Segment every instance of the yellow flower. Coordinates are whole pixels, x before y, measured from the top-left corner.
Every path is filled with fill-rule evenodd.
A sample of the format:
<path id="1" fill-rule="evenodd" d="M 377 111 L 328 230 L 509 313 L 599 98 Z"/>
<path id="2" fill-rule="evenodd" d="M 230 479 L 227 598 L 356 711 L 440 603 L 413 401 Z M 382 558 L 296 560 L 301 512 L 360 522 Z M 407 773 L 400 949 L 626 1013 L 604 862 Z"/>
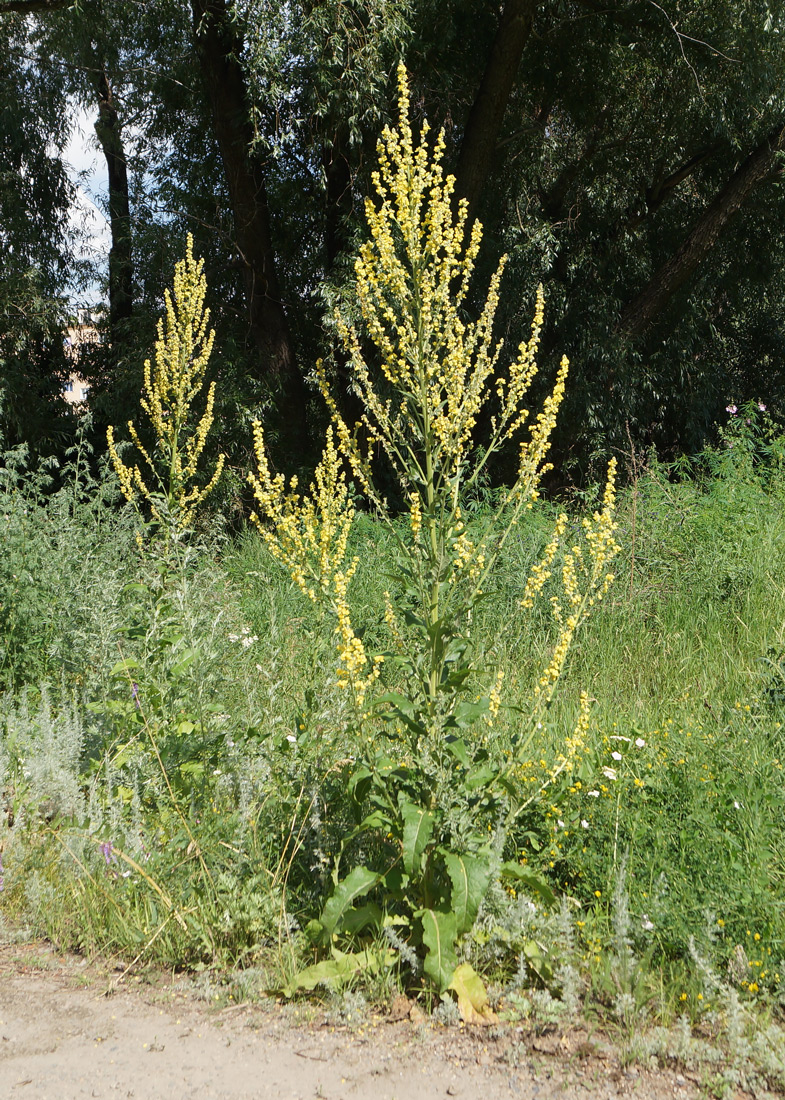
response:
<path id="1" fill-rule="evenodd" d="M 225 457 L 220 454 L 212 475 L 205 486 L 199 487 L 196 480 L 200 461 L 213 420 L 215 382 L 208 387 L 204 411 L 194 430 L 189 431 L 187 424 L 194 400 L 203 388 L 206 370 L 213 346 L 214 332 L 208 329 L 209 311 L 204 304 L 206 289 L 202 260 L 193 257 L 193 239 L 189 233 L 185 259 L 176 264 L 172 292 L 165 290 L 165 316 L 158 321 L 154 367 L 149 359 L 145 361 L 143 393 L 140 402 L 154 429 L 157 445 L 154 459 L 143 444 L 133 420 L 128 422 L 129 433 L 152 479 L 149 483 L 138 465 L 126 466 L 117 450 L 112 426 L 107 429 L 108 451 L 125 496 L 130 502 L 138 493 L 148 504 L 153 517 L 157 522 L 173 524 L 180 532 L 191 526 L 196 509 L 214 489 L 223 471 Z"/>

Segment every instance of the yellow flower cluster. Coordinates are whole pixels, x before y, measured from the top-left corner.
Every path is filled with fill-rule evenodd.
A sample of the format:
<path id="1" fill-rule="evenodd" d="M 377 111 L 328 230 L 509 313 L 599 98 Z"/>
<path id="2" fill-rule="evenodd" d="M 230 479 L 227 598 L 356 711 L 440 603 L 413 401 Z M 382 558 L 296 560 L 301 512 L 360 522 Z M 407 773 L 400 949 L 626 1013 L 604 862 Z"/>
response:
<path id="1" fill-rule="evenodd" d="M 504 676 L 504 669 L 498 669 L 496 676 L 495 681 L 490 693 L 489 698 L 488 714 L 485 718 L 490 726 L 497 718 L 501 705 L 502 693 L 502 687 Z"/>
<path id="2" fill-rule="evenodd" d="M 220 454 L 210 481 L 202 488 L 195 484 L 199 464 L 213 420 L 215 381 L 209 385 L 204 412 L 192 434 L 185 435 L 191 405 L 204 386 L 206 368 L 213 348 L 214 330 L 208 330 L 210 312 L 205 306 L 206 285 L 202 261 L 193 257 L 193 239 L 189 233 L 185 259 L 176 265 L 172 292 L 165 290 L 165 317 L 158 320 L 154 367 L 149 359 L 144 364 L 143 395 L 140 402 L 153 427 L 162 461 L 156 464 L 144 445 L 133 422 L 127 422 L 131 438 L 153 477 L 153 485 L 148 485 L 138 465 L 127 466 L 119 455 L 111 425 L 107 432 L 108 450 L 124 494 L 130 502 L 138 494 L 148 502 L 153 517 L 157 522 L 174 521 L 178 530 L 184 530 L 192 524 L 196 509 L 215 487 L 223 470 L 224 456 Z"/>
<path id="3" fill-rule="evenodd" d="M 562 512 L 557 519 L 552 538 L 546 547 L 541 560 L 534 565 L 526 581 L 523 597 L 521 601 L 522 608 L 529 610 L 533 608 L 535 600 L 551 575 L 551 567 L 567 525 L 567 515 Z"/>
<path id="4" fill-rule="evenodd" d="M 288 490 L 282 473 L 272 476 L 266 455 L 263 428 L 257 420 L 253 428 L 257 471 L 249 473 L 247 479 L 252 488 L 261 517 L 255 512 L 250 516 L 274 556 L 286 566 L 298 587 L 314 602 L 319 593 L 327 595 L 333 592 L 336 574 L 345 575 L 347 585 L 357 566 L 357 558 L 347 562 L 347 543 L 354 516 L 354 511 L 340 457 L 335 446 L 332 428 L 328 429 L 325 448 L 308 494 L 299 495 L 297 477 L 290 478 Z"/>
<path id="5" fill-rule="evenodd" d="M 348 540 L 355 512 L 340 455 L 336 447 L 332 427 L 328 428 L 324 451 L 308 493 L 300 495 L 296 477 L 291 478 L 287 489 L 283 474 L 271 475 L 265 450 L 263 429 L 259 422 L 254 422 L 254 448 L 257 470 L 247 475 L 259 510 L 250 516 L 273 555 L 286 566 L 296 584 L 309 599 L 325 603 L 334 614 L 337 622 L 339 665 L 337 676 L 340 686 L 352 688 L 358 706 L 362 707 L 367 689 L 379 676 L 382 657 L 369 662 L 362 643 L 352 627 L 348 599 L 348 587 L 358 565 L 358 557 L 348 558 Z"/>
<path id="6" fill-rule="evenodd" d="M 552 616 L 561 629 L 550 662 L 541 675 L 536 691 L 540 704 L 549 702 L 562 671 L 575 633 L 593 606 L 605 596 L 614 576 L 606 569 L 620 548 L 615 539 L 616 524 L 613 518 L 615 502 L 616 459 L 612 459 L 609 465 L 602 509 L 582 522 L 585 549 L 577 543 L 564 555 L 562 569 L 563 596 L 554 595 L 551 599 Z M 534 568 L 524 593 L 523 606 L 529 606 L 535 592 L 541 589 L 556 551 L 554 544 L 564 533 L 563 516 L 556 524 L 558 534 L 547 548 L 542 562 Z"/>
<path id="7" fill-rule="evenodd" d="M 385 609 L 384 620 L 391 634 L 394 643 L 399 653 L 403 653 L 406 647 L 404 638 L 401 631 L 398 620 L 389 591 L 385 591 Z"/>
<path id="8" fill-rule="evenodd" d="M 385 451 L 409 495 L 422 493 L 423 510 L 434 504 L 429 489 L 439 492 L 452 485 L 455 504 L 457 488 L 475 482 L 491 455 L 524 425 L 530 413 L 522 403 L 537 369 L 536 354 L 543 322 L 544 295 L 539 287 L 530 339 L 523 342 L 505 377 L 496 372 L 502 343 L 493 344 L 493 327 L 505 257 L 492 277 L 484 308 L 476 321 L 466 320 L 466 298 L 483 233 L 477 221 L 467 235 L 465 201 L 453 202 L 455 179 L 442 171 L 443 134 L 429 150 L 426 123 L 416 148 L 409 119 L 409 91 L 404 67 L 398 69 L 400 118 L 398 129 L 385 128 L 379 146 L 379 170 L 372 175 L 378 201 L 366 201 L 366 217 L 370 233 L 356 264 L 357 292 L 366 331 L 377 350 L 387 390 L 384 396 L 373 378 L 356 331 L 337 316 L 338 331 L 351 358 L 355 381 L 366 411 L 363 417 L 366 436 Z M 530 503 L 546 467 L 542 465 L 563 393 L 568 363 L 564 359 L 553 390 L 532 428 L 531 439 L 521 445 L 519 478 L 504 504 L 522 497 Z M 363 490 L 373 495 L 370 466 L 338 412 L 322 364 L 318 367 L 320 386 L 335 418 L 340 443 Z M 480 412 L 495 393 L 499 408 L 491 421 L 491 439 L 482 459 L 472 462 L 473 435 Z M 459 556 L 465 544 L 455 542 Z M 456 517 L 444 515 L 448 524 Z"/>

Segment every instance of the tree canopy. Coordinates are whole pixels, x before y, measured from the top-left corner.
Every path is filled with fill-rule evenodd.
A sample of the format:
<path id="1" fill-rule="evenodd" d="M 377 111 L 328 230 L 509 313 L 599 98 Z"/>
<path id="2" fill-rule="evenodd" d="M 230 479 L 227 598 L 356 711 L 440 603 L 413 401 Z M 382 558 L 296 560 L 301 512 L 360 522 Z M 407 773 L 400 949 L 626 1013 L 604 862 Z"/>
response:
<path id="1" fill-rule="evenodd" d="M 509 252 L 497 333 L 516 346 L 526 333 L 537 284 L 546 292 L 545 371 L 565 351 L 574 363 L 557 449 L 560 463 L 583 471 L 597 448 L 657 445 L 671 453 L 697 448 L 729 402 L 758 397 L 777 410 L 784 400 L 782 283 L 785 102 L 782 5 L 761 0 L 243 0 L 78 1 L 1 0 L 0 135 L 4 153 L 0 178 L 0 283 L 6 404 L 19 352 L 52 374 L 34 317 L 56 315 L 65 290 L 79 281 L 78 253 L 66 219 L 71 190 L 61 157 L 76 106 L 89 110 L 107 166 L 112 249 L 105 281 L 109 341 L 94 369 L 107 420 L 120 398 L 138 387 L 165 281 L 189 231 L 205 264 L 220 352 L 215 358 L 230 454 L 235 426 L 262 412 L 276 453 L 299 451 L 321 422 L 318 398 L 310 383 L 317 356 L 330 358 L 350 412 L 353 380 L 334 339 L 333 308 L 352 312 L 347 275 L 363 234 L 361 213 L 379 132 L 394 114 L 396 61 L 403 59 L 411 80 L 414 116 L 446 129 L 446 161 L 471 212 L 484 222 L 486 265 Z M 25 435 L 18 416 L 12 434 Z"/>

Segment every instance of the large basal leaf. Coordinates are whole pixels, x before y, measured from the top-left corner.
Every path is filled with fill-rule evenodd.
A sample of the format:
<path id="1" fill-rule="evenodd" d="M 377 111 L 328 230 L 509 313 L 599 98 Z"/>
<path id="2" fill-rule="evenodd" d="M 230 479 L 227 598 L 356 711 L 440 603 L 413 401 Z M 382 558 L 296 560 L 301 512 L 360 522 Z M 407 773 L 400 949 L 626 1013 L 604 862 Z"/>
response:
<path id="1" fill-rule="evenodd" d="M 379 880 L 379 875 L 362 866 L 356 868 L 341 882 L 337 885 L 333 894 L 326 903 L 320 920 L 328 935 L 332 936 L 340 927 L 345 914 L 352 908 L 356 899 L 367 894 Z"/>
<path id="2" fill-rule="evenodd" d="M 480 906 L 486 894 L 491 876 L 492 858 L 489 852 L 474 856 L 462 855 L 447 852 L 443 855 L 452 886 L 451 908 L 456 918 L 457 931 L 459 935 L 470 931 L 474 924 Z"/>
<path id="3" fill-rule="evenodd" d="M 463 1021 L 470 1024 L 480 1024 L 487 1025 L 497 1022 L 497 1018 L 490 1007 L 487 991 L 481 979 L 469 963 L 463 963 L 456 968 L 453 978 L 448 988 L 456 993 L 460 1014 Z"/>
<path id="4" fill-rule="evenodd" d="M 418 806 L 411 803 L 404 803 L 399 807 L 404 821 L 403 838 L 403 858 L 405 871 L 413 878 L 419 870 L 421 857 L 431 837 L 434 823 L 434 815 Z"/>
<path id="5" fill-rule="evenodd" d="M 286 997 L 292 997 L 298 991 L 313 991 L 319 984 L 334 989 L 346 984 L 359 972 L 368 971 L 375 974 L 383 968 L 393 965 L 397 957 L 395 952 L 390 949 L 382 951 L 367 949 L 360 952 L 348 954 L 335 950 L 332 958 L 310 966 L 298 972 L 282 991 Z"/>
<path id="6" fill-rule="evenodd" d="M 427 949 L 424 965 L 424 971 L 434 984 L 440 993 L 449 987 L 457 966 L 457 959 L 454 947 L 457 936 L 456 914 L 427 909 L 417 913 L 422 925 L 423 941 Z"/>

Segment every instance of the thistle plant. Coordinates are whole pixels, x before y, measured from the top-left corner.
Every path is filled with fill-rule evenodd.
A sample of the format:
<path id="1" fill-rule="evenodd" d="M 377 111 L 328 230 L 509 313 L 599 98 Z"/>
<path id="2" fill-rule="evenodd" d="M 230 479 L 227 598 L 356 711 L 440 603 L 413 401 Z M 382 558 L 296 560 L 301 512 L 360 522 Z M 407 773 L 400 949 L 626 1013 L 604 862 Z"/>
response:
<path id="1" fill-rule="evenodd" d="M 379 144 L 379 167 L 372 177 L 377 199 L 365 201 L 369 235 L 356 260 L 356 288 L 365 337 L 338 315 L 337 324 L 364 411 L 360 424 L 349 427 L 340 412 L 322 362 L 316 372 L 332 418 L 323 459 L 308 494 L 299 494 L 297 483 L 269 473 L 261 427 L 254 432 L 258 471 L 249 477 L 260 510 L 255 519 L 268 545 L 311 600 L 323 600 L 335 615 L 339 658 L 338 682 L 354 693 L 358 724 L 385 717 L 394 752 L 383 746 L 374 757 L 362 760 L 347 781 L 359 808 L 368 797 L 377 809 L 357 828 L 387 832 L 375 870 L 360 866 L 339 883 L 321 918 L 328 937 L 343 926 L 356 899 L 383 883 L 390 897 L 406 898 L 414 936 L 427 950 L 425 970 L 442 990 L 451 982 L 457 964 L 451 943 L 471 928 L 494 865 L 486 827 L 519 810 L 532 788 L 515 789 L 527 737 L 507 762 L 494 765 L 473 725 L 492 726 L 502 705 L 503 673 L 485 669 L 469 643 L 470 619 L 508 537 L 537 499 L 569 364 L 563 357 L 551 392 L 536 416 L 526 406 L 543 322 L 544 298 L 540 287 L 530 334 L 504 373 L 498 368 L 503 345 L 492 336 L 505 260 L 500 261 L 478 318 L 468 321 L 466 301 L 481 241 L 480 223 L 468 228 L 466 201 L 454 202 L 455 179 L 442 171 L 443 134 L 429 148 L 427 123 L 416 145 L 409 120 L 409 96 L 405 70 L 399 66 L 400 121 L 397 130 L 385 129 Z M 561 592 L 550 597 L 557 638 L 551 660 L 533 688 L 527 732 L 532 735 L 553 694 L 577 628 L 611 583 L 608 565 L 617 550 L 613 517 L 615 464 L 611 463 L 602 509 L 583 522 L 583 538 L 567 545 L 568 517 L 560 515 L 550 543 L 522 587 L 521 611 L 530 610 L 561 562 Z M 383 612 L 392 643 L 389 654 L 369 654 L 352 624 L 347 588 L 358 563 L 347 558 L 347 542 L 353 515 L 347 481 L 349 474 L 390 529 L 398 548 L 398 570 Z M 467 526 L 462 505 L 502 446 L 517 445 L 517 475 L 484 525 Z M 383 452 L 396 477 L 408 513 L 404 525 L 397 521 L 377 483 L 373 455 Z M 568 766 L 588 725 L 588 696 L 584 694 L 577 728 L 567 737 L 552 774 Z M 396 690 L 373 695 L 385 660 L 397 671 Z M 490 428 L 484 449 L 476 447 L 477 420 L 488 407 Z M 487 695 L 476 697 L 478 673 L 491 685 Z"/>
<path id="2" fill-rule="evenodd" d="M 192 236 L 188 234 L 185 259 L 176 264 L 172 291 L 165 290 L 165 314 L 158 322 L 154 364 L 145 360 L 143 394 L 140 403 L 155 432 L 156 445 L 152 455 L 143 442 L 133 421 L 128 421 L 129 435 L 141 457 L 143 472 L 139 464 L 126 465 L 118 451 L 112 425 L 107 430 L 108 449 L 124 495 L 129 502 L 140 499 L 147 503 L 154 522 L 171 534 L 180 534 L 191 526 L 197 509 L 215 487 L 223 471 L 224 455 L 219 455 L 212 475 L 206 485 L 199 486 L 199 465 L 213 420 L 215 381 L 209 385 L 203 415 L 193 426 L 193 404 L 204 386 L 206 369 L 213 346 L 214 331 L 209 328 L 209 310 L 205 307 L 206 281 L 203 272 L 203 260 L 194 259 Z"/>

